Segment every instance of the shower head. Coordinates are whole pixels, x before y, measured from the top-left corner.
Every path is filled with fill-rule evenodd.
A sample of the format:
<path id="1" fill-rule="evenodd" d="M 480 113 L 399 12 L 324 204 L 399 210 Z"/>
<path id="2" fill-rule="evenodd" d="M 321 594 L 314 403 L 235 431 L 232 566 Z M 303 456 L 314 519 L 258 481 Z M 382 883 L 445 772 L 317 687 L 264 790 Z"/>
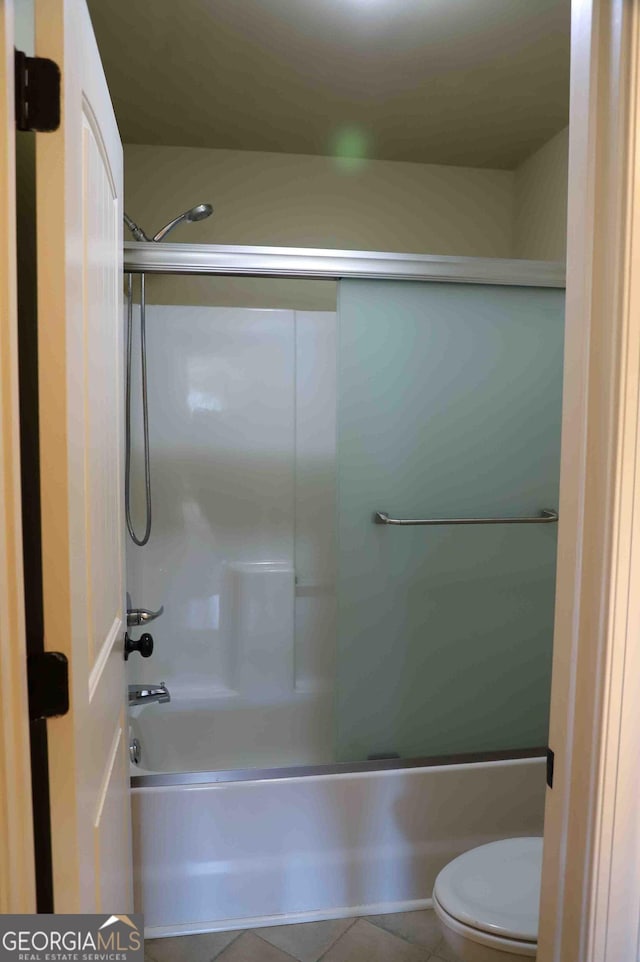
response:
<path id="1" fill-rule="evenodd" d="M 202 220 L 208 217 L 213 213 L 212 205 L 204 203 L 206 204 L 200 204 L 187 211 L 185 216 L 187 221 L 194 222 Z"/>
<path id="2" fill-rule="evenodd" d="M 151 238 L 124 212 L 124 222 L 131 232 L 136 241 L 153 241 L 158 242 L 163 240 L 169 232 L 183 222 L 196 222 L 204 219 L 210 216 L 213 212 L 212 206 L 207 203 L 203 203 L 195 206 L 179 215 L 167 224 Z"/>
<path id="3" fill-rule="evenodd" d="M 209 204 L 200 204 L 181 214 L 172 220 L 153 236 L 152 240 L 157 242 L 163 240 L 169 232 L 183 222 L 196 222 L 204 219 L 208 217 L 213 213 L 213 207 Z"/>

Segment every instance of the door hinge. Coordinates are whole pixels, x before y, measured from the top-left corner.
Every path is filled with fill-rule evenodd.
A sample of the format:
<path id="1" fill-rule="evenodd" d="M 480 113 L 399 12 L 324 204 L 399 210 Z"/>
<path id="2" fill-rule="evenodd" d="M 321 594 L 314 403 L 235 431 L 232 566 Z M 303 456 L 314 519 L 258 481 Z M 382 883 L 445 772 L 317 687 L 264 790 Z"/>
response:
<path id="1" fill-rule="evenodd" d="M 40 57 L 28 57 L 24 52 L 15 50 L 15 112 L 17 129 L 23 131 L 51 132 L 59 128 L 60 122 L 60 69 L 54 61 Z"/>
<path id="2" fill-rule="evenodd" d="M 27 659 L 27 667 L 29 706 L 29 716 L 32 721 L 54 717 L 66 714 L 69 708 L 68 659 L 62 652 L 40 652 L 29 655 Z"/>
<path id="3" fill-rule="evenodd" d="M 546 759 L 546 783 L 549 788 L 553 788 L 554 768 L 555 757 L 553 751 L 549 748 L 547 748 Z"/>

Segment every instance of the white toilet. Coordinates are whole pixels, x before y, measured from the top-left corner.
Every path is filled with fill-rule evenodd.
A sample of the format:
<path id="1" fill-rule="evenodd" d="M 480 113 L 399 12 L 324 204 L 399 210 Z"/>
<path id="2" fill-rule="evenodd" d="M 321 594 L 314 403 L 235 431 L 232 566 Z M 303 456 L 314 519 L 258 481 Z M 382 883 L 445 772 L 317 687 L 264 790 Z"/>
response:
<path id="1" fill-rule="evenodd" d="M 537 951 L 538 923 L 543 841 L 541 837 L 526 837 L 498 841 L 475 848 L 459 856 L 441 870 L 436 880 L 433 895 L 434 908 L 440 922 L 445 940 L 463 962 L 522 962 L 523 958 L 535 959 Z"/>

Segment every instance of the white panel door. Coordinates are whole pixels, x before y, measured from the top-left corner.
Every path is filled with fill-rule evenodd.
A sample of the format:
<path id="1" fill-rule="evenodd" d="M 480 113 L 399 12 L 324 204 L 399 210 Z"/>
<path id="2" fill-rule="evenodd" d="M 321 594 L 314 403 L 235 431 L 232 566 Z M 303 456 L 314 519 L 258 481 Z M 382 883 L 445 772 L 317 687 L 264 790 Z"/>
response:
<path id="1" fill-rule="evenodd" d="M 40 430 L 45 648 L 66 653 L 70 663 L 70 713 L 48 723 L 55 912 L 131 911 L 131 858 L 124 659 L 124 586 L 122 494 L 122 148 L 85 0 L 36 0 L 36 54 L 56 60 L 62 72 L 62 121 L 58 132 L 37 135 L 37 192 Z"/>

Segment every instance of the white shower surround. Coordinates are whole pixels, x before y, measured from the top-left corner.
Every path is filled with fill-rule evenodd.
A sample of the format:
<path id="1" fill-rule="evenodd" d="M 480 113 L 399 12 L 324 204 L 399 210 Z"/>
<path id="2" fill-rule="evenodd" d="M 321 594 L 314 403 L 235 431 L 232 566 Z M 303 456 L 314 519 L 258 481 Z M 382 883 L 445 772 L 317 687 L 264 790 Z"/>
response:
<path id="1" fill-rule="evenodd" d="M 430 906 L 433 885 L 439 869 L 466 849 L 502 838 L 542 834 L 545 785 L 544 758 L 368 772 L 308 775 L 288 778 L 133 788 L 134 874 L 137 911 L 144 912 L 147 938 L 422 909 Z"/>
<path id="2" fill-rule="evenodd" d="M 333 695 L 335 638 L 334 529 L 327 520 L 335 517 L 335 313 L 152 305 L 147 308 L 147 325 L 153 524 L 149 545 L 141 549 L 128 543 L 127 574 L 132 606 L 166 609 L 151 627 L 156 646 L 151 660 L 131 659 L 131 682 L 167 682 L 173 704 L 151 707 L 144 716 L 143 729 L 150 721 L 167 736 L 151 767 L 160 771 L 283 766 L 327 763 L 333 760 Z M 140 410 L 133 410 L 136 519 L 141 513 Z M 185 732 L 200 732 L 194 747 Z M 150 744 L 141 733 L 143 757 Z M 140 368 L 134 356 L 134 377 Z"/>

